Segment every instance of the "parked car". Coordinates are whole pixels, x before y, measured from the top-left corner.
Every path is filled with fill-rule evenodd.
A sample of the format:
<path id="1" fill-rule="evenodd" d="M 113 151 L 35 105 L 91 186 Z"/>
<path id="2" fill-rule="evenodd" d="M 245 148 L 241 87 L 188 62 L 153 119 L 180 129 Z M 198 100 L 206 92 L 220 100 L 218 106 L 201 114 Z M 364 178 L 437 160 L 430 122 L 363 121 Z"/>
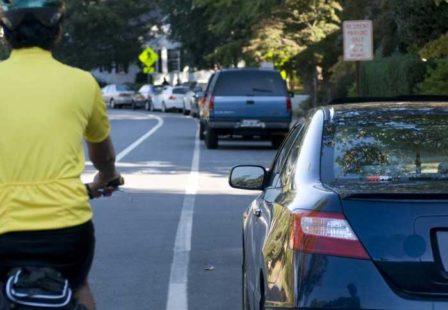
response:
<path id="1" fill-rule="evenodd" d="M 190 90 L 185 94 L 184 99 L 184 105 L 183 114 L 186 115 L 190 115 L 194 117 L 196 117 L 199 115 L 199 111 L 197 103 L 199 98 L 203 96 L 203 91 L 201 87 L 196 87 L 192 90 Z"/>
<path id="2" fill-rule="evenodd" d="M 265 69 L 227 69 L 216 72 L 208 84 L 200 111 L 200 138 L 205 140 L 206 148 L 213 149 L 217 147 L 219 136 L 226 135 L 254 135 L 266 137 L 271 140 L 274 147 L 278 147 L 289 130 L 292 117 L 292 103 L 285 82 L 278 71 Z"/>
<path id="3" fill-rule="evenodd" d="M 209 78 L 209 79 L 206 85 L 205 85 L 203 94 L 197 98 L 196 103 L 197 104 L 198 116 L 199 120 L 201 117 L 201 115 L 204 115 L 205 104 L 207 96 L 210 91 L 210 88 L 214 79 L 216 73 L 213 73 Z M 200 120 L 200 133 L 199 135 L 201 140 L 204 140 L 204 126 L 202 120 Z"/>
<path id="4" fill-rule="evenodd" d="M 154 97 L 158 95 L 163 90 L 163 86 L 161 85 L 154 85 L 146 84 L 142 86 L 141 86 L 138 92 L 144 99 L 144 106 L 145 110 L 149 111 L 153 111 L 154 107 L 153 103 L 154 101 Z"/>
<path id="5" fill-rule="evenodd" d="M 184 97 L 188 90 L 188 88 L 183 86 L 164 86 L 162 91 L 155 97 L 154 106 L 155 109 L 158 109 L 164 112 L 168 110 L 173 110 L 182 111 L 184 107 Z"/>
<path id="6" fill-rule="evenodd" d="M 128 105 L 131 106 L 133 102 L 133 98 L 136 92 L 132 90 L 130 86 L 126 84 L 109 84 L 102 89 L 103 98 L 107 105 L 112 108 L 120 108 L 124 105 Z"/>
<path id="7" fill-rule="evenodd" d="M 229 182 L 235 188 L 262 191 L 243 214 L 243 309 L 374 309 L 379 310 L 448 309 L 448 135 L 448 97 L 402 97 L 387 99 L 340 100 L 338 104 L 322 107 L 312 112 L 304 122 L 295 126 L 280 148 L 270 169 L 259 166 L 237 166 L 232 170 Z"/>
<path id="8" fill-rule="evenodd" d="M 136 92 L 133 97 L 132 99 L 131 108 L 134 110 L 138 108 L 146 108 L 147 102 L 146 104 L 146 99 L 143 95 L 138 92 Z"/>

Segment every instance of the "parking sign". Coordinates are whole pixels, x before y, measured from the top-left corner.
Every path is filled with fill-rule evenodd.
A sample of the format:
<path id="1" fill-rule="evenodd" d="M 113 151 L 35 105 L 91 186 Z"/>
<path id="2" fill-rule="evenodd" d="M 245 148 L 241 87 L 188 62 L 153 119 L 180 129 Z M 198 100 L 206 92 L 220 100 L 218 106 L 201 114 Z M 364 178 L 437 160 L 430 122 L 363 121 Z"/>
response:
<path id="1" fill-rule="evenodd" d="M 372 21 L 368 20 L 361 20 L 357 21 L 344 21 L 343 24 L 344 57 L 344 61 L 364 61 L 373 59 L 373 32 Z"/>

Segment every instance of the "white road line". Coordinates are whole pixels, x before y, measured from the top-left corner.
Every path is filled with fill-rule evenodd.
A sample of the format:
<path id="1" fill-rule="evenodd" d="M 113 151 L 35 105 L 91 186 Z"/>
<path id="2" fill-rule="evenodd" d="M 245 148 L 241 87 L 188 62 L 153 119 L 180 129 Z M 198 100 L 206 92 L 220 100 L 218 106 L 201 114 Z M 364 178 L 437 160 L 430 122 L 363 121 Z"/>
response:
<path id="1" fill-rule="evenodd" d="M 163 119 L 157 116 L 152 115 L 148 115 L 148 117 L 152 118 L 157 120 L 157 125 L 144 135 L 141 137 L 136 141 L 130 145 L 116 156 L 116 162 L 120 161 L 132 151 L 157 131 L 164 123 Z"/>
<path id="2" fill-rule="evenodd" d="M 167 305 L 166 310 L 188 310 L 188 270 L 190 255 L 194 208 L 195 200 L 198 188 L 200 151 L 198 135 L 198 128 L 195 142 L 193 158 L 190 173 L 186 184 L 185 193 L 185 197 L 183 203 L 182 210 L 178 225 L 177 230 L 174 248 L 174 255 L 171 270 L 167 301 Z"/>

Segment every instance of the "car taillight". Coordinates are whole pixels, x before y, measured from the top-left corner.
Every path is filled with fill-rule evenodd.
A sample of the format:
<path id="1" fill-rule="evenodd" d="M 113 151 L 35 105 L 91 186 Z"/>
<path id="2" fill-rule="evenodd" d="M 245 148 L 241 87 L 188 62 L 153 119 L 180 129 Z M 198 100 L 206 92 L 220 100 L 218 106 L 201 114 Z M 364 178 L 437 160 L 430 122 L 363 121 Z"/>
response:
<path id="1" fill-rule="evenodd" d="M 198 100 L 198 106 L 201 107 L 202 107 L 205 101 L 205 97 L 200 97 Z"/>
<path id="2" fill-rule="evenodd" d="M 347 221 L 343 214 L 337 213 L 311 212 L 306 212 L 302 213 L 295 213 L 290 245 L 295 250 L 310 253 L 324 254 L 338 256 L 365 259 L 369 259 L 368 255 Z"/>
<path id="3" fill-rule="evenodd" d="M 292 101 L 290 97 L 288 97 L 286 102 L 286 106 L 287 112 L 292 112 Z"/>
<path id="4" fill-rule="evenodd" d="M 214 108 L 214 98 L 215 97 L 211 96 L 209 102 L 208 101 L 208 106 L 209 112 L 213 112 Z"/>
<path id="5" fill-rule="evenodd" d="M 167 99 L 171 100 L 175 100 L 176 98 L 176 97 L 172 95 Z"/>

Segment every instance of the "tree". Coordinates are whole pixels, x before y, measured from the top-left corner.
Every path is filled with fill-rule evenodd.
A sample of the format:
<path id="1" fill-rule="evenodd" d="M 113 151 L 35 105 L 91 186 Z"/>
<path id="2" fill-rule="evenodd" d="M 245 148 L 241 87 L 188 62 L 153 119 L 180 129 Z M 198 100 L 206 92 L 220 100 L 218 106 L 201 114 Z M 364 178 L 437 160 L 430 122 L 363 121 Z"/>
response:
<path id="1" fill-rule="evenodd" d="M 88 1 L 70 0 L 67 3 L 67 17 L 63 35 L 60 46 L 55 52 L 56 57 L 69 64 L 88 70 L 95 68 L 100 68 L 110 71 L 114 69 L 127 71 L 129 64 L 133 63 L 141 50 L 143 38 L 148 32 L 151 24 L 150 5 L 149 1 L 126 0 Z"/>
<path id="2" fill-rule="evenodd" d="M 211 31 L 208 26 L 209 21 L 211 17 L 206 7 L 196 5 L 194 0 L 165 0 L 160 3 L 162 11 L 168 16 L 167 22 L 170 24 L 170 34 L 173 39 L 181 42 L 185 53 L 185 57 L 184 61 L 191 67 L 204 68 L 214 67 L 214 60 L 205 56 L 213 54 L 214 49 L 220 44 L 219 36 Z"/>
<path id="3" fill-rule="evenodd" d="M 446 21 L 448 18 L 448 2 L 440 0 L 438 5 L 435 3 L 424 0 L 409 0 L 405 1 L 399 0 L 393 0 L 392 3 L 394 14 L 393 16 L 397 26 L 397 37 L 400 43 L 405 47 L 407 52 L 415 53 L 422 47 L 429 42 L 437 39 L 448 31 L 448 25 Z"/>
<path id="4" fill-rule="evenodd" d="M 428 70 L 425 80 L 418 86 L 422 94 L 433 95 L 448 95 L 448 58 L 443 58 L 445 59 L 436 60 L 434 66 Z"/>

